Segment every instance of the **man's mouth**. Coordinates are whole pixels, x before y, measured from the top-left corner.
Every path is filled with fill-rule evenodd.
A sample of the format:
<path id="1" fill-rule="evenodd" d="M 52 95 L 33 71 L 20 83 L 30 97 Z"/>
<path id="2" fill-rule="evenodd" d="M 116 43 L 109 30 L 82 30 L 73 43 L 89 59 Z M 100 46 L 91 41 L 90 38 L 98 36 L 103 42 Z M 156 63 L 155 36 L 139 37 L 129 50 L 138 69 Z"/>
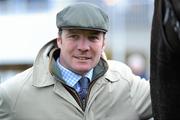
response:
<path id="1" fill-rule="evenodd" d="M 83 60 L 87 60 L 91 58 L 89 57 L 81 57 L 75 56 L 76 59 Z"/>

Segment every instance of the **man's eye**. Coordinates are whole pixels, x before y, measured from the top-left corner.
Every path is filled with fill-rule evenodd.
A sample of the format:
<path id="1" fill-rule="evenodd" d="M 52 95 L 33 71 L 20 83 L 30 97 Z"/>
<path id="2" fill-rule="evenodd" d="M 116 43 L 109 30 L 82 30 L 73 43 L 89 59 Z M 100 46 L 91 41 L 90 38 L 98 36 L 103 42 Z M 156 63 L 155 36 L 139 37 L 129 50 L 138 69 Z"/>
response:
<path id="1" fill-rule="evenodd" d="M 77 35 L 71 35 L 68 37 L 76 39 L 80 37 Z"/>
<path id="2" fill-rule="evenodd" d="M 98 40 L 98 37 L 96 36 L 90 36 L 89 39 L 93 41 Z"/>

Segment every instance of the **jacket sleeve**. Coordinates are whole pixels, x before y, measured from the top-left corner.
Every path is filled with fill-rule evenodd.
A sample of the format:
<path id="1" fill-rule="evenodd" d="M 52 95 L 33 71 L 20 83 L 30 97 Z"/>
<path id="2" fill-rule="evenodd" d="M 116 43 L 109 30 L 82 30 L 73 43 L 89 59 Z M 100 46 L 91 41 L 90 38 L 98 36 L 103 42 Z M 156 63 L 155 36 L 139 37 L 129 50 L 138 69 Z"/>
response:
<path id="1" fill-rule="evenodd" d="M 152 108 L 151 104 L 150 89 L 149 81 L 148 81 L 144 79 L 142 79 L 138 76 L 136 76 L 132 74 L 131 76 L 132 76 L 131 86 L 131 90 L 130 94 L 131 92 L 132 103 L 140 117 L 140 119 L 146 120 L 150 118 L 152 118 Z"/>
<path id="2" fill-rule="evenodd" d="M 12 115 L 12 110 L 11 112 L 12 108 L 11 110 L 10 100 L 7 95 L 5 91 L 1 88 L 1 84 L 0 87 L 0 120 L 13 120 Z"/>

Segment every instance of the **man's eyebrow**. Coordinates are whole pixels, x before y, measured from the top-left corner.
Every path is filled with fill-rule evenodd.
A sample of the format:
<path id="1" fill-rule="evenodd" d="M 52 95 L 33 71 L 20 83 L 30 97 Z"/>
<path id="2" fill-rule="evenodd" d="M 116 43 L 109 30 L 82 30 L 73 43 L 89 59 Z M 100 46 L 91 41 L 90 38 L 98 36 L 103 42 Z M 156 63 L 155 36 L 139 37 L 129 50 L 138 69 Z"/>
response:
<path id="1" fill-rule="evenodd" d="M 91 32 L 91 34 L 97 35 L 101 33 L 98 31 L 93 31 L 95 32 Z"/>
<path id="2" fill-rule="evenodd" d="M 100 31 L 90 31 L 89 33 L 93 35 L 97 35 L 101 33 Z"/>

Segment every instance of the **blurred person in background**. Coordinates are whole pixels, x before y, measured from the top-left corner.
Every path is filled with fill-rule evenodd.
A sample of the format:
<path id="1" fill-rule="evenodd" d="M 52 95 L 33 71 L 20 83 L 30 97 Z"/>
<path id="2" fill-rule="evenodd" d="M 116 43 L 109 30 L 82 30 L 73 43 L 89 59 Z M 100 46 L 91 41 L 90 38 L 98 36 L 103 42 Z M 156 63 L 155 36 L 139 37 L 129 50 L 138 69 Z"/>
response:
<path id="1" fill-rule="evenodd" d="M 139 77 L 143 78 L 147 80 L 148 79 L 146 69 L 146 60 L 144 56 L 140 53 L 136 52 L 138 53 L 134 52 L 136 53 L 131 53 L 131 54 L 127 56 L 126 60 L 127 64 L 132 70 L 132 72 L 136 75 L 141 76 Z"/>
<path id="2" fill-rule="evenodd" d="M 106 13 L 96 6 L 88 3 L 80 3 L 71 5 L 65 8 L 56 15 L 56 23 L 58 30 L 58 36 L 56 39 L 52 40 L 44 45 L 39 52 L 33 66 L 29 69 L 4 82 L 0 86 L 0 120 L 80 120 L 139 120 L 152 118 L 152 114 L 149 82 L 145 80 L 140 80 L 140 78 L 133 74 L 129 67 L 120 62 L 105 59 L 103 53 L 105 45 L 105 36 L 108 31 L 109 23 L 109 19 Z"/>

